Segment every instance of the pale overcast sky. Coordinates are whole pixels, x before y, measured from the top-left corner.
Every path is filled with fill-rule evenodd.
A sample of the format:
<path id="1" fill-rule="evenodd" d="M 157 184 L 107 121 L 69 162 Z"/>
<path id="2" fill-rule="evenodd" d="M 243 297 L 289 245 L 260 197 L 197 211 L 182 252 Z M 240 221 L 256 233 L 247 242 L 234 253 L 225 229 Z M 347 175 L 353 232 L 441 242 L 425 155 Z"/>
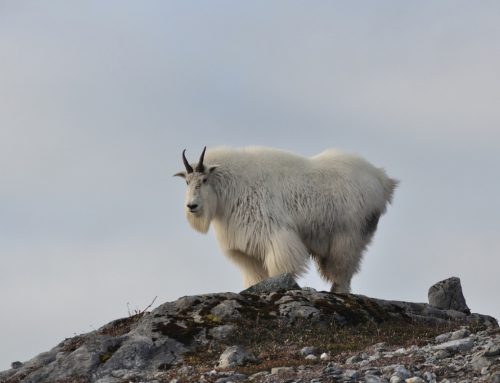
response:
<path id="1" fill-rule="evenodd" d="M 426 301 L 429 286 L 449 276 L 459 276 L 471 310 L 500 317 L 500 230 L 500 2 L 494 1 L 250 1 L 34 1 L 0 1 L 0 183 L 0 370 L 7 369 L 12 361 L 24 361 L 78 333 L 91 331 L 114 319 L 128 315 L 128 310 L 143 309 L 158 295 L 155 305 L 190 294 L 241 290 L 240 272 L 221 255 L 212 232 L 205 236 L 191 230 L 183 216 L 184 183 L 171 175 L 182 168 L 180 153 L 185 147 L 193 160 L 205 145 L 262 145 L 282 148 L 309 157 L 331 146 L 360 154 L 401 182 L 387 215 L 383 217 L 359 274 L 353 279 L 353 292 L 385 299 Z M 328 289 L 313 269 L 299 283 L 321 289 Z"/>

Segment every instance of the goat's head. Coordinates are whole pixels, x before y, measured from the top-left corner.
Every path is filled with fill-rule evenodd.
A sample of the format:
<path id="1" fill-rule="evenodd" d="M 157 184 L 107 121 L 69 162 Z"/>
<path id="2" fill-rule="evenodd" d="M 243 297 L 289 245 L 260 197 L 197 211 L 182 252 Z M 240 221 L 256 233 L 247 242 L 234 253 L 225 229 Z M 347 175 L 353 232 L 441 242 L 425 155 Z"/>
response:
<path id="1" fill-rule="evenodd" d="M 179 172 L 174 175 L 185 179 L 187 186 L 185 197 L 185 210 L 188 221 L 195 230 L 206 233 L 215 214 L 217 206 L 217 196 L 210 182 L 211 176 L 217 166 L 205 166 L 204 161 L 206 146 L 202 152 L 198 163 L 193 167 L 186 158 L 185 153 L 186 149 L 182 153 L 183 162 L 186 170 Z"/>

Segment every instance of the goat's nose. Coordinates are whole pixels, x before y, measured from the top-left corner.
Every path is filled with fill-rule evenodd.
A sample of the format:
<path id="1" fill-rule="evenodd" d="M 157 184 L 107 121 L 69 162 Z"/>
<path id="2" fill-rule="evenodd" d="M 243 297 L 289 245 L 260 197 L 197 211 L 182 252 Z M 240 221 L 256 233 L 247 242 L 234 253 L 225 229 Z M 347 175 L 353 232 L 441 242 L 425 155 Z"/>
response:
<path id="1" fill-rule="evenodd" d="M 198 206 L 198 204 L 187 204 L 187 207 L 191 210 L 193 210 L 197 208 Z"/>

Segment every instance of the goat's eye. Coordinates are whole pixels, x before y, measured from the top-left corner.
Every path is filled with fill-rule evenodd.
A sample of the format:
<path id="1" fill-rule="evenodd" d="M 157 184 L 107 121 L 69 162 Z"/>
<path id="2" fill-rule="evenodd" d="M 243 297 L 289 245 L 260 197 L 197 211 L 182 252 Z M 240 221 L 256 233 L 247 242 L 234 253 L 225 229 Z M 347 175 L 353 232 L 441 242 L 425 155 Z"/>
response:
<path id="1" fill-rule="evenodd" d="M 188 181 L 186 181 L 186 183 L 188 186 L 190 182 Z"/>
<path id="2" fill-rule="evenodd" d="M 207 183 L 207 178 L 204 178 L 203 181 L 203 183 Z"/>

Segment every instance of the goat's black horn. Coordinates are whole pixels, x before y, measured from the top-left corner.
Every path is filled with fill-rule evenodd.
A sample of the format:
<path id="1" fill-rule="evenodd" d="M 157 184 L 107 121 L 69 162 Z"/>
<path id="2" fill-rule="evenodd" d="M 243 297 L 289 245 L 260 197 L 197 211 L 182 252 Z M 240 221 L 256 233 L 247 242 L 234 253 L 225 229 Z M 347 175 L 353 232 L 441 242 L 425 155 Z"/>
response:
<path id="1" fill-rule="evenodd" d="M 203 172 L 204 170 L 204 164 L 203 166 L 204 157 L 206 149 L 206 146 L 205 146 L 202 152 L 198 163 L 196 167 L 196 171 L 199 172 Z"/>
<path id="2" fill-rule="evenodd" d="M 183 161 L 188 174 L 193 172 L 193 169 L 186 158 L 185 153 L 186 149 L 184 149 L 182 153 Z"/>

